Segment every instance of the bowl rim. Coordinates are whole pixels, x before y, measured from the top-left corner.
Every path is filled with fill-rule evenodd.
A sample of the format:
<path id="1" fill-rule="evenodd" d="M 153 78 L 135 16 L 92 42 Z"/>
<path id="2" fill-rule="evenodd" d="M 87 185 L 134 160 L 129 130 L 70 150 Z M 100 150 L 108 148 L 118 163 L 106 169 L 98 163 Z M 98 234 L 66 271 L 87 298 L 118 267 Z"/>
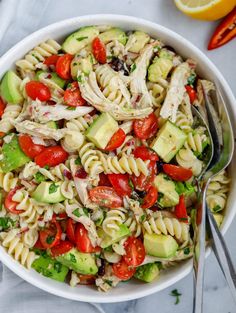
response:
<path id="1" fill-rule="evenodd" d="M 41 36 L 45 36 L 49 33 L 65 25 L 65 27 L 74 25 L 75 29 L 83 24 L 87 25 L 92 24 L 93 20 L 102 24 L 103 21 L 110 20 L 114 22 L 125 23 L 125 22 L 137 24 L 141 27 L 147 27 L 157 32 L 159 31 L 172 37 L 178 42 L 182 42 L 188 49 L 193 50 L 197 53 L 200 59 L 205 61 L 211 69 L 214 74 L 220 81 L 223 88 L 227 94 L 230 102 L 235 102 L 234 96 L 227 82 L 219 70 L 213 63 L 202 51 L 189 41 L 177 33 L 168 28 L 154 22 L 149 21 L 145 19 L 127 15 L 109 14 L 91 14 L 65 19 L 42 28 L 30 34 L 16 44 L 0 57 L 0 69 L 4 63 L 10 56 L 14 56 L 15 52 Z M 172 285 L 186 276 L 192 271 L 192 264 L 191 260 L 186 263 L 181 271 L 171 278 L 160 284 L 152 285 L 148 290 L 138 291 L 134 294 L 130 295 L 128 293 L 118 296 L 107 293 L 107 294 L 97 292 L 95 296 L 77 294 L 69 292 L 69 288 L 65 291 L 55 287 L 51 287 L 45 283 L 26 273 L 22 270 L 22 266 L 15 262 L 4 250 L 0 249 L 0 261 L 16 274 L 29 283 L 39 288 L 52 294 L 73 300 L 86 302 L 109 303 L 132 300 L 153 294 L 154 293 L 162 290 Z M 231 209 L 230 208 L 230 213 L 222 228 L 222 233 L 225 234 L 233 220 L 236 213 L 236 207 Z M 209 256 L 211 249 L 207 247 L 207 256 Z"/>

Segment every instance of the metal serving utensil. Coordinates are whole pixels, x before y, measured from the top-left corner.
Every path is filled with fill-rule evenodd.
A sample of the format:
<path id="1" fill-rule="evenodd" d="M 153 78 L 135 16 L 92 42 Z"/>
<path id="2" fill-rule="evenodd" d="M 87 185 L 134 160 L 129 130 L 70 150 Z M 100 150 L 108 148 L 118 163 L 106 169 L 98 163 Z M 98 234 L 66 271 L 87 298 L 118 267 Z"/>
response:
<path id="1" fill-rule="evenodd" d="M 198 182 L 199 205 L 197 223 L 195 223 L 194 232 L 194 258 L 193 258 L 195 278 L 195 292 L 193 310 L 194 313 L 201 313 L 203 308 L 203 294 L 204 274 L 205 252 L 206 228 L 206 222 L 209 224 L 210 236 L 213 241 L 213 249 L 225 277 L 228 283 L 233 296 L 236 302 L 236 274 L 229 253 L 222 235 L 219 230 L 212 213 L 208 207 L 206 201 L 206 195 L 208 186 L 212 178 L 227 167 L 232 159 L 234 148 L 234 139 L 232 127 L 226 107 L 222 97 L 219 93 L 214 90 L 209 90 L 203 80 L 202 84 L 205 103 L 205 115 L 207 119 L 207 123 L 198 112 L 198 117 L 208 130 L 211 143 L 211 155 L 203 172 L 197 180 Z M 193 108 L 194 115 L 196 110 L 197 109 Z"/>

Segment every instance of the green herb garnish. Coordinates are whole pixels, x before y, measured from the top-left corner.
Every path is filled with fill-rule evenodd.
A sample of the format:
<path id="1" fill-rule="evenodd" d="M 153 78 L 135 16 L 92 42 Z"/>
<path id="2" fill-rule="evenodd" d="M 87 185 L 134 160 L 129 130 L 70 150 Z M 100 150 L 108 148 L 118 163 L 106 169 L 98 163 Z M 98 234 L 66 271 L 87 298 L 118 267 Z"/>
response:
<path id="1" fill-rule="evenodd" d="M 56 273 L 60 273 L 62 268 L 62 264 L 58 262 L 55 262 L 54 267 L 54 269 L 58 272 Z"/>
<path id="2" fill-rule="evenodd" d="M 82 37 L 76 38 L 77 41 L 83 41 L 83 40 L 88 38 L 88 36 L 84 36 Z"/>
<path id="3" fill-rule="evenodd" d="M 194 86 L 193 85 L 196 79 L 196 73 L 195 75 L 194 73 L 190 75 L 187 80 L 188 85 Z"/>
<path id="4" fill-rule="evenodd" d="M 133 63 L 130 68 L 130 71 L 133 72 L 136 68 L 136 64 L 134 63 Z"/>
<path id="5" fill-rule="evenodd" d="M 131 179 L 129 179 L 128 182 L 128 183 L 131 188 L 133 192 L 134 189 L 134 185 Z"/>
<path id="6" fill-rule="evenodd" d="M 185 248 L 184 249 L 184 254 L 187 255 L 190 253 L 190 249 L 191 248 L 187 247 Z"/>
<path id="7" fill-rule="evenodd" d="M 82 159 L 78 156 L 75 161 L 75 164 L 78 165 L 82 165 L 81 160 Z"/>
<path id="8" fill-rule="evenodd" d="M 54 236 L 48 236 L 46 239 L 47 244 L 52 244 L 55 238 Z"/>
<path id="9" fill-rule="evenodd" d="M 55 193 L 59 187 L 59 185 L 57 185 L 53 182 L 49 187 L 49 194 Z"/>
<path id="10" fill-rule="evenodd" d="M 9 217 L 0 217 L 0 230 L 6 230 L 13 226 L 14 226 L 14 221 Z"/>
<path id="11" fill-rule="evenodd" d="M 112 245 L 109 246 L 105 248 L 104 247 L 104 251 L 109 252 L 113 252 Z"/>
<path id="12" fill-rule="evenodd" d="M 39 172 L 37 172 L 34 176 L 36 182 L 39 183 L 40 183 L 46 180 L 46 177 L 42 174 Z"/>
<path id="13" fill-rule="evenodd" d="M 173 290 L 172 290 L 170 295 L 174 297 L 176 297 L 175 305 L 177 305 L 180 301 L 180 296 L 183 294 L 179 293 L 180 292 L 176 289 L 175 289 Z"/>
<path id="14" fill-rule="evenodd" d="M 223 209 L 222 208 L 220 205 L 216 205 L 213 209 L 213 212 L 218 212 Z"/>
<path id="15" fill-rule="evenodd" d="M 69 106 L 68 105 L 66 109 L 68 110 L 72 110 L 72 111 L 76 110 L 76 107 Z"/>
<path id="16" fill-rule="evenodd" d="M 107 283 L 111 288 L 113 284 L 111 280 L 105 279 L 104 282 Z"/>
<path id="17" fill-rule="evenodd" d="M 80 74 L 77 78 L 78 82 L 82 83 L 82 76 Z"/>
<path id="18" fill-rule="evenodd" d="M 74 254 L 70 253 L 69 256 L 70 256 L 70 260 L 72 263 L 76 263 L 76 259 Z"/>
<path id="19" fill-rule="evenodd" d="M 78 217 L 82 216 L 84 215 L 88 217 L 89 216 L 89 212 L 87 208 L 83 207 L 85 208 L 78 208 L 73 211 L 73 214 Z"/>
<path id="20" fill-rule="evenodd" d="M 146 215 L 144 213 L 140 218 L 140 222 L 143 223 L 146 219 Z"/>

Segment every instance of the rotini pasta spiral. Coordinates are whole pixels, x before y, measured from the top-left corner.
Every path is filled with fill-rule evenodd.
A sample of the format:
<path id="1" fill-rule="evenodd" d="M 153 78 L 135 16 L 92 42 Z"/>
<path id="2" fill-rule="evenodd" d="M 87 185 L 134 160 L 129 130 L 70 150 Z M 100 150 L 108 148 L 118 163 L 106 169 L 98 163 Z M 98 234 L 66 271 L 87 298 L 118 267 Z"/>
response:
<path id="1" fill-rule="evenodd" d="M 85 143 L 79 150 L 79 155 L 81 159 L 81 162 L 86 172 L 90 174 L 91 176 L 95 176 L 100 173 L 103 172 L 103 167 L 102 162 L 99 158 L 96 150 L 94 144 L 90 143 Z"/>
<path id="2" fill-rule="evenodd" d="M 32 264 L 36 258 L 36 254 L 32 251 L 28 250 L 30 249 L 24 245 L 19 234 L 19 229 L 12 229 L 12 230 L 8 232 L 4 232 L 0 233 L 0 239 L 2 242 L 2 246 L 5 247 L 8 253 L 13 256 L 14 259 L 19 262 L 24 266 L 30 269 Z"/>
<path id="3" fill-rule="evenodd" d="M 37 229 L 33 228 L 34 229 L 30 229 L 23 233 L 22 238 L 23 244 L 28 248 L 32 248 L 34 246 L 38 239 L 38 233 Z"/>
<path id="4" fill-rule="evenodd" d="M 160 106 L 164 100 L 166 94 L 166 90 L 168 86 L 168 82 L 164 80 L 164 84 L 148 82 L 147 85 L 148 90 L 151 97 L 153 106 L 157 107 L 161 107 Z"/>
<path id="5" fill-rule="evenodd" d="M 222 210 L 225 208 L 227 199 L 227 195 L 229 190 L 229 186 L 230 180 L 227 175 L 226 171 L 224 170 L 214 177 L 211 181 L 208 187 L 207 192 L 207 202 L 209 207 L 213 212 L 217 212 Z"/>
<path id="6" fill-rule="evenodd" d="M 18 178 L 14 176 L 15 175 L 11 172 L 9 172 L 5 174 L 4 173 L 0 173 L 0 187 L 3 188 L 4 191 L 8 192 L 12 189 L 16 187 L 18 180 Z"/>
<path id="7" fill-rule="evenodd" d="M 187 115 L 180 111 L 178 111 L 176 116 L 176 120 L 175 124 L 184 131 L 187 132 L 193 131 L 192 130 L 192 121 L 190 120 L 189 119 Z"/>
<path id="8" fill-rule="evenodd" d="M 133 136 L 131 135 L 127 135 L 125 138 L 125 139 L 122 145 L 118 148 L 117 149 L 117 153 L 118 155 L 125 154 L 129 156 L 130 156 L 135 148 L 135 140 Z"/>
<path id="9" fill-rule="evenodd" d="M 11 130 L 14 129 L 14 121 L 18 116 L 20 113 L 22 109 L 22 106 L 18 104 L 7 104 L 7 105 L 2 116 L 0 123 L 0 132 L 7 133 Z"/>
<path id="10" fill-rule="evenodd" d="M 163 234 L 165 235 L 170 234 L 171 236 L 175 236 L 179 241 L 184 242 L 188 241 L 189 239 L 189 225 L 185 223 L 181 222 L 177 219 L 172 217 L 166 217 L 161 215 L 163 214 L 158 212 L 158 214 L 152 216 L 145 221 L 144 221 L 142 225 L 145 231 L 146 231 L 150 234 L 154 233 L 157 234 Z"/>
<path id="11" fill-rule="evenodd" d="M 187 148 L 181 148 L 176 156 L 176 160 L 179 165 L 185 168 L 192 169 L 193 174 L 194 176 L 198 176 L 201 173 L 203 165 L 202 161 L 198 160 L 196 156 L 194 154 L 191 149 Z"/>
<path id="12" fill-rule="evenodd" d="M 66 180 L 62 182 L 60 189 L 63 196 L 68 199 L 73 199 L 76 194 L 75 193 L 74 186 L 74 182 L 72 181 Z"/>
<path id="13" fill-rule="evenodd" d="M 191 132 L 189 133 L 184 145 L 186 149 L 190 149 L 191 150 L 195 153 L 201 154 L 204 148 L 204 147 L 203 143 L 207 141 L 207 138 L 205 134 L 203 132 L 202 134 L 198 132 L 192 133 L 194 132 Z"/>
<path id="14" fill-rule="evenodd" d="M 105 233 L 110 236 L 112 237 L 119 229 L 119 226 L 123 224 L 126 220 L 126 216 L 127 212 L 126 209 L 122 208 L 118 208 L 120 209 L 113 209 L 108 211 L 106 217 L 103 222 L 102 227 Z"/>
<path id="15" fill-rule="evenodd" d="M 25 58 L 20 60 L 16 62 L 16 66 L 20 69 L 26 72 L 36 70 L 38 64 L 44 62 L 45 58 L 50 56 L 54 54 L 57 54 L 61 47 L 62 46 L 55 41 L 56 40 L 50 39 L 49 40 L 43 43 L 42 43 L 29 52 L 25 57 Z"/>

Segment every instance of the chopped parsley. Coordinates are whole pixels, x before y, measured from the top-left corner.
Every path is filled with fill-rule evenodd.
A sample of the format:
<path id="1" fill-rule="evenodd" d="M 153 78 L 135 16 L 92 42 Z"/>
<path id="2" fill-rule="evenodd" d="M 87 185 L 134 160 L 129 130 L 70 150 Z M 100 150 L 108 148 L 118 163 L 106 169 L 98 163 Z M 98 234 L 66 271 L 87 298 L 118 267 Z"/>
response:
<path id="1" fill-rule="evenodd" d="M 55 238 L 54 236 L 48 236 L 46 239 L 47 244 L 52 244 Z"/>
<path id="2" fill-rule="evenodd" d="M 219 205 L 216 205 L 213 209 L 213 212 L 218 212 L 223 208 Z"/>
<path id="3" fill-rule="evenodd" d="M 40 274 L 41 272 L 43 276 L 50 277 L 52 276 L 52 272 L 49 270 L 42 267 L 39 267 L 38 271 Z"/>
<path id="4" fill-rule="evenodd" d="M 46 166 L 45 164 L 44 169 L 49 170 L 50 167 L 47 165 Z"/>
<path id="5" fill-rule="evenodd" d="M 109 252 L 113 252 L 112 245 L 109 246 L 105 248 L 104 247 L 104 251 Z"/>
<path id="6" fill-rule="evenodd" d="M 146 215 L 144 213 L 140 218 L 140 222 L 143 223 L 146 219 Z"/>
<path id="7" fill-rule="evenodd" d="M 14 226 L 14 221 L 9 217 L 0 217 L 0 230 L 6 230 L 10 228 L 12 226 Z"/>
<path id="8" fill-rule="evenodd" d="M 136 64 L 134 63 L 133 63 L 130 68 L 130 71 L 133 72 L 136 68 Z"/>
<path id="9" fill-rule="evenodd" d="M 158 46 L 154 46 L 153 49 L 154 53 L 159 52 L 161 49 L 161 47 L 157 45 Z"/>
<path id="10" fill-rule="evenodd" d="M 68 255 L 70 256 L 70 260 L 72 263 L 76 263 L 77 262 L 76 259 L 75 255 L 71 253 Z"/>
<path id="11" fill-rule="evenodd" d="M 81 158 L 78 156 L 75 161 L 76 166 L 77 165 L 81 165 L 82 163 L 81 162 Z"/>
<path id="12" fill-rule="evenodd" d="M 176 289 L 172 290 L 170 295 L 176 298 L 175 305 L 177 305 L 180 301 L 180 296 L 183 294 L 179 293 L 180 292 Z"/>
<path id="13" fill-rule="evenodd" d="M 55 193 L 59 187 L 59 185 L 57 185 L 53 182 L 49 187 L 49 194 Z"/>
<path id="14" fill-rule="evenodd" d="M 78 82 L 82 83 L 82 76 L 80 74 L 77 78 Z"/>
<path id="15" fill-rule="evenodd" d="M 110 286 L 111 288 L 113 284 L 113 282 L 111 280 L 105 279 L 104 282 Z"/>
<path id="16" fill-rule="evenodd" d="M 88 36 L 83 36 L 75 39 L 78 41 L 83 41 L 83 40 L 88 38 Z"/>
<path id="17" fill-rule="evenodd" d="M 191 248 L 187 247 L 185 248 L 184 249 L 184 254 L 187 255 L 190 253 L 190 249 Z"/>
<path id="18" fill-rule="evenodd" d="M 70 110 L 74 110 L 72 111 L 76 110 L 76 107 L 71 106 L 67 106 L 67 108 L 65 109 Z"/>
<path id="19" fill-rule="evenodd" d="M 85 208 L 78 209 L 80 208 L 75 209 L 73 212 L 74 215 L 78 217 L 83 216 L 83 215 L 88 216 L 89 214 L 89 213 L 88 209 L 84 207 Z"/>
<path id="20" fill-rule="evenodd" d="M 134 185 L 131 179 L 129 179 L 128 183 L 132 190 L 133 192 L 134 188 Z"/>
<path id="21" fill-rule="evenodd" d="M 194 86 L 193 85 L 196 79 L 196 73 L 195 75 L 194 73 L 190 75 L 187 80 L 188 85 Z"/>
<path id="22" fill-rule="evenodd" d="M 40 183 L 46 180 L 46 177 L 42 174 L 39 172 L 37 172 L 34 176 L 36 182 L 39 183 Z"/>
<path id="23" fill-rule="evenodd" d="M 55 262 L 54 265 L 54 269 L 58 272 L 56 273 L 60 273 L 62 269 L 62 264 L 58 262 Z"/>
<path id="24" fill-rule="evenodd" d="M 74 61 L 73 66 L 75 66 L 79 63 L 75 62 Z"/>

